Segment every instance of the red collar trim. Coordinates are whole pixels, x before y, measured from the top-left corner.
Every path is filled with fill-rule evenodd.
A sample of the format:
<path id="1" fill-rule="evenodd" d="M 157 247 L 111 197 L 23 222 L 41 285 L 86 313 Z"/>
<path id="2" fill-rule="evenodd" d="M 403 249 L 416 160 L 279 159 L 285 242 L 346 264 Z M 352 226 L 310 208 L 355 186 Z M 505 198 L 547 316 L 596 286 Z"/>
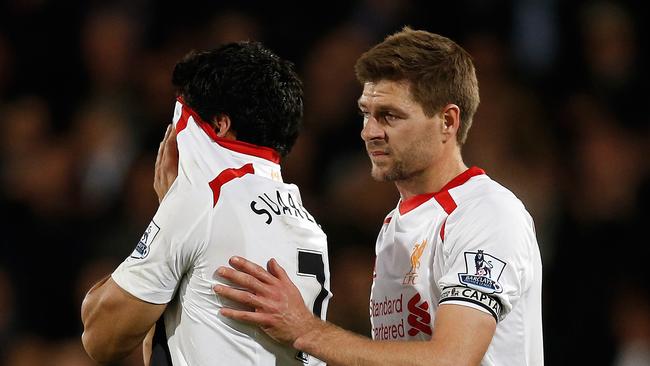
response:
<path id="1" fill-rule="evenodd" d="M 225 139 L 218 136 L 210 124 L 202 120 L 200 116 L 188 106 L 185 103 L 182 97 L 178 97 L 177 100 L 182 104 L 182 112 L 181 119 L 177 124 L 177 134 L 186 127 L 187 122 L 186 118 L 183 122 L 184 117 L 187 118 L 192 117 L 199 127 L 201 127 L 208 136 L 215 142 L 221 146 L 232 151 L 265 159 L 276 164 L 280 164 L 280 156 L 278 152 L 271 148 L 256 145 L 237 140 Z"/>
<path id="2" fill-rule="evenodd" d="M 446 194 L 448 190 L 459 186 L 465 183 L 472 177 L 485 174 L 485 171 L 477 167 L 471 167 L 448 182 L 441 190 L 437 192 L 420 194 L 405 200 L 400 201 L 399 206 L 399 211 L 401 215 L 403 215 L 411 211 L 430 199 L 435 196 Z"/>

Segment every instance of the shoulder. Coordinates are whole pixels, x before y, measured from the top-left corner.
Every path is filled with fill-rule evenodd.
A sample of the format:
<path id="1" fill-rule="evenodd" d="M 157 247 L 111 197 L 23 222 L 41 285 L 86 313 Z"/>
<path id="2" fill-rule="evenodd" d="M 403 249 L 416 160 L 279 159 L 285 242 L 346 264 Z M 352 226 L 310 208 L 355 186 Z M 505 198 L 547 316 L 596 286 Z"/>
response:
<path id="1" fill-rule="evenodd" d="M 448 238 L 455 238 L 463 242 L 469 241 L 486 242 L 499 242 L 501 246 L 507 247 L 514 246 L 520 247 L 523 242 L 532 244 L 536 243 L 534 224 L 533 220 L 521 201 L 510 191 L 486 176 L 468 183 L 458 189 L 449 192 L 457 201 L 457 208 L 450 215 L 447 221 Z"/>
<path id="2" fill-rule="evenodd" d="M 516 218 L 529 219 L 530 217 L 523 203 L 511 191 L 487 176 L 486 175 L 475 177 L 464 185 L 449 191 L 457 206 L 452 215 L 458 218 L 465 216 L 473 217 L 473 220 L 488 221 L 502 220 L 508 218 Z"/>
<path id="3" fill-rule="evenodd" d="M 210 188 L 208 182 L 204 182 L 200 185 L 198 181 L 191 180 L 180 172 L 178 176 L 161 202 L 161 208 L 170 207 L 170 206 L 175 209 L 179 207 L 189 208 L 193 211 L 209 207 Z"/>
<path id="4" fill-rule="evenodd" d="M 195 184 L 191 184 L 187 179 L 179 175 L 161 202 L 153 220 L 161 229 L 164 228 L 170 237 L 186 237 L 192 233 L 197 227 L 207 219 L 212 207 L 211 196 L 209 193 L 209 187 L 201 187 Z"/>

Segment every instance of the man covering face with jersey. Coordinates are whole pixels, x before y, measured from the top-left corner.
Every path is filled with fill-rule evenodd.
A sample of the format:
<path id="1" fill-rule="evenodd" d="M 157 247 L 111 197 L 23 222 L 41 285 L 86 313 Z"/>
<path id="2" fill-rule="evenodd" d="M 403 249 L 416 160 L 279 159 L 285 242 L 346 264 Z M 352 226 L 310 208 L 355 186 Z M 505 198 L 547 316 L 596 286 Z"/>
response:
<path id="1" fill-rule="evenodd" d="M 232 285 L 227 279 L 216 276 L 214 272 L 234 255 L 244 256 L 258 263 L 266 263 L 270 258 L 291 272 L 291 278 L 315 316 L 324 319 L 329 298 L 329 270 L 326 237 L 313 217 L 303 205 L 298 187 L 283 182 L 279 160 L 290 151 L 296 139 L 303 109 L 301 83 L 290 64 L 254 41 L 229 44 L 210 51 L 189 53 L 175 68 L 172 80 L 178 91 L 172 125 L 168 130 L 158 155 L 155 187 L 161 201 L 159 208 L 134 250 L 116 270 L 89 291 L 82 306 L 83 344 L 90 356 L 100 362 L 115 360 L 128 354 L 142 343 L 148 332 L 155 334 L 145 352 L 145 360 L 154 365 L 323 365 L 321 361 L 287 345 L 279 344 L 252 325 L 225 317 L 217 311 L 222 307 L 248 309 L 214 293 L 212 289 L 216 284 Z"/>

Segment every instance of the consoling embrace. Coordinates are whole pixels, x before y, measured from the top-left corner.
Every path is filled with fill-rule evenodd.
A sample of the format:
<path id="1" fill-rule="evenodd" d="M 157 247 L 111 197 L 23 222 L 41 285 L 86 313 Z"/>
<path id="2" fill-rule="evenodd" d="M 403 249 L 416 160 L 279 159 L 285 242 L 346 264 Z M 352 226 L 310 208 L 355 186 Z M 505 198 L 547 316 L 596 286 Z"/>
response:
<path id="1" fill-rule="evenodd" d="M 325 363 L 332 365 L 543 365 L 543 344 L 541 310 L 542 265 L 532 219 L 519 199 L 479 168 L 465 166 L 461 152 L 479 104 L 479 90 L 474 66 L 469 54 L 449 38 L 408 27 L 392 35 L 360 56 L 354 70 L 363 88 L 358 104 L 363 120 L 361 135 L 370 159 L 373 179 L 393 182 L 401 197 L 394 210 L 387 215 L 378 233 L 371 299 L 370 317 L 373 329 L 372 339 L 349 332 L 323 320 L 330 295 L 327 253 L 324 238 L 317 225 L 289 215 L 282 216 L 294 234 L 287 234 L 298 247 L 281 249 L 282 237 L 251 235 L 257 243 L 242 244 L 239 229 L 245 216 L 235 214 L 222 229 L 236 233 L 220 237 L 218 242 L 205 243 L 205 233 L 175 238 L 169 246 L 182 252 L 188 237 L 202 249 L 192 249 L 190 269 L 173 276 L 190 277 L 201 276 L 202 287 L 180 286 L 185 291 L 199 291 L 214 300 L 187 303 L 190 296 L 174 281 L 162 297 L 151 296 L 164 304 L 177 298 L 172 317 L 179 323 L 202 321 L 193 315 L 195 306 L 208 309 L 230 338 L 250 336 L 257 325 L 272 341 L 256 336 L 266 350 L 277 356 L 274 346 L 295 351 L 293 360 L 277 357 L 278 363 L 261 361 L 257 364 Z M 188 172 L 193 151 L 208 151 L 210 143 L 225 144 L 241 143 L 238 153 L 256 155 L 248 168 L 243 160 L 207 174 L 210 200 L 187 189 L 192 205 L 205 205 L 205 216 L 183 221 L 191 231 L 199 220 L 213 220 L 220 197 L 229 197 L 229 182 L 252 185 L 246 178 L 268 168 L 267 179 L 273 180 L 273 165 L 258 169 L 259 159 L 273 157 L 278 148 L 265 142 L 250 140 L 243 128 L 255 128 L 236 124 L 237 116 L 216 109 L 204 116 L 193 114 L 202 98 L 189 100 L 181 92 L 183 106 L 177 108 L 175 127 L 162 141 L 156 169 L 156 191 L 163 201 L 176 198 L 185 180 L 203 179 Z M 113 274 L 118 286 L 140 300 L 157 289 L 129 292 L 127 264 Z M 197 148 L 183 146 L 191 133 L 200 134 L 202 129 L 215 138 L 199 140 Z M 282 250 L 299 250 L 298 259 L 310 265 L 293 264 Z M 278 254 L 239 249 L 237 245 L 253 248 L 278 246 Z M 201 128 L 179 129 L 177 122 L 185 117 Z M 179 334 L 167 329 L 167 342 L 184 343 Z M 134 272 L 150 268 L 136 261 Z M 203 256 L 211 245 L 218 247 L 211 256 Z M 219 341 L 213 347 L 240 347 Z M 262 226 L 267 216 L 256 215 Z M 171 358 L 183 365 L 181 356 Z M 209 285 L 212 293 L 204 293 Z"/>

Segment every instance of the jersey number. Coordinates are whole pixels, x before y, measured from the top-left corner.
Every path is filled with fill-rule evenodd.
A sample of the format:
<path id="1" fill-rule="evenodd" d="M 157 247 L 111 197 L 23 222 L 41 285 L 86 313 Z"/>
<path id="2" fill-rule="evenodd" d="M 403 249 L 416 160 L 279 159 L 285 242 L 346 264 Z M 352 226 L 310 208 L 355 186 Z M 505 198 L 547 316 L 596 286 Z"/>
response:
<path id="1" fill-rule="evenodd" d="M 323 254 L 319 252 L 315 252 L 298 249 L 298 269 L 297 274 L 303 276 L 315 277 L 318 282 L 319 282 L 321 289 L 314 302 L 313 309 L 313 313 L 319 318 L 323 319 L 322 312 L 322 305 L 328 294 L 328 290 L 325 287 L 325 268 L 323 258 Z"/>
<path id="2" fill-rule="evenodd" d="M 319 282 L 321 289 L 314 302 L 313 309 L 313 313 L 319 318 L 323 319 L 322 312 L 323 303 L 328 294 L 328 290 L 325 287 L 325 267 L 323 259 L 323 254 L 319 252 L 315 252 L 298 249 L 298 269 L 297 274 L 301 276 L 315 277 L 318 282 Z M 305 353 L 300 351 L 296 354 L 296 358 L 306 364 L 309 362 L 309 356 Z"/>

